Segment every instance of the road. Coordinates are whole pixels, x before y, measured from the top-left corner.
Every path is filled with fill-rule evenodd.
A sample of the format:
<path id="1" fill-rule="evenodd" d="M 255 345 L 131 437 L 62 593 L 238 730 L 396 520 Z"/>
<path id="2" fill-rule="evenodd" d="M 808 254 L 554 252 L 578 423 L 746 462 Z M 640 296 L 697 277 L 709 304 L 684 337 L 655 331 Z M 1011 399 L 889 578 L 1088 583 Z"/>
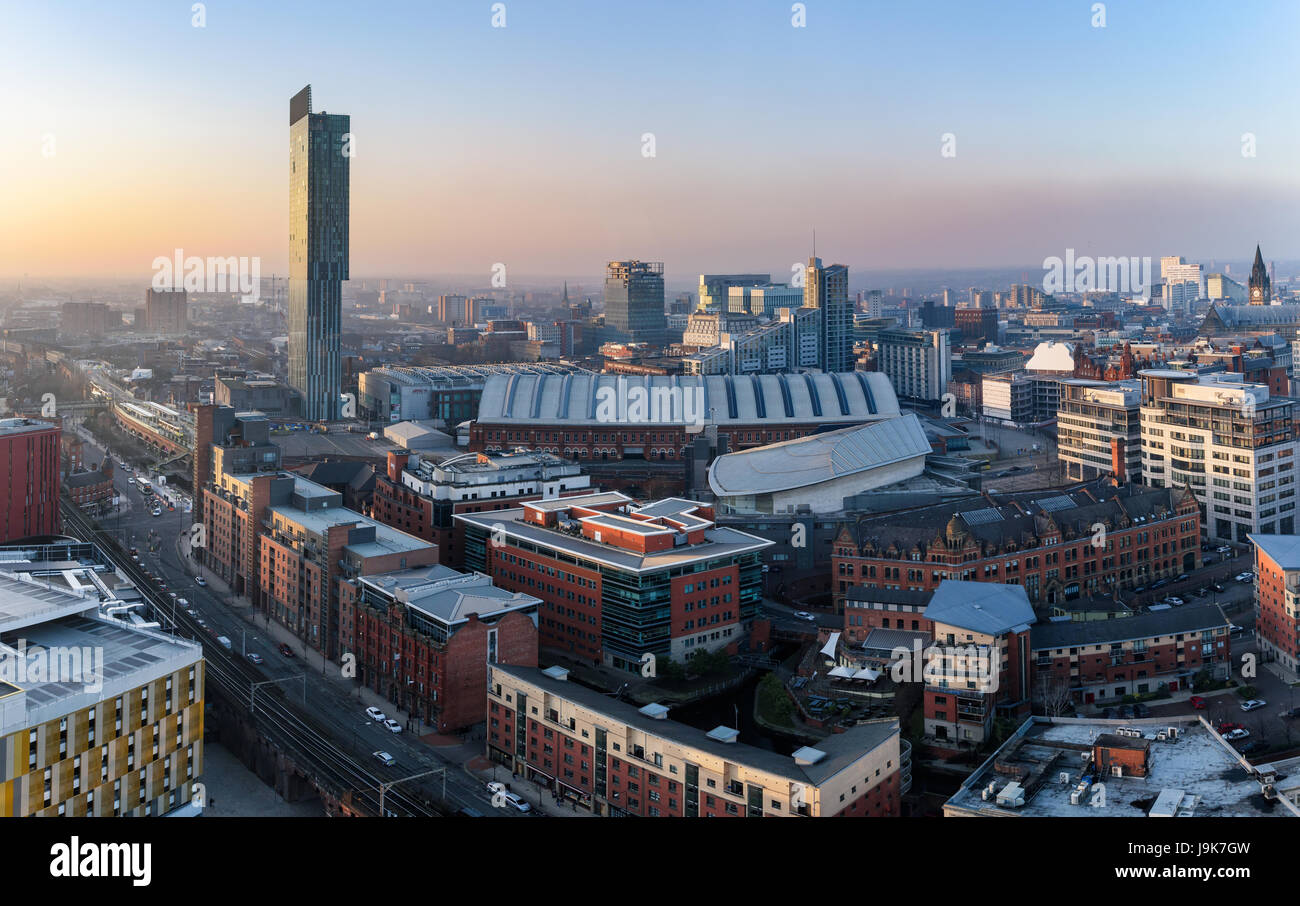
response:
<path id="1" fill-rule="evenodd" d="M 256 691 L 256 716 L 276 724 L 299 744 L 343 774 L 356 778 L 357 789 L 365 790 L 421 772 L 445 768 L 447 801 L 489 816 L 520 816 L 512 810 L 493 808 L 484 784 L 466 773 L 459 762 L 442 757 L 437 750 L 408 733 L 395 734 L 364 716 L 364 707 L 338 678 L 304 670 L 304 659 L 284 657 L 267 631 L 261 631 L 221 594 L 194 581 L 201 571 L 192 563 L 182 561 L 175 542 L 190 526 L 190 514 L 181 506 L 153 517 L 145 496 L 131 484 L 133 477 L 118 467 L 114 482 L 124 506 L 101 520 L 105 535 L 116 537 L 127 551 L 138 548 L 139 564 L 102 543 L 101 547 L 127 576 L 161 604 L 164 623 L 170 622 L 176 634 L 202 642 L 210 678 L 227 687 L 238 701 L 253 701 L 252 683 L 268 680 L 283 681 Z M 412 792 L 431 798 L 442 796 L 442 776 L 406 783 L 387 792 L 387 804 L 399 814 L 432 814 Z M 100 464 L 104 453 L 94 442 L 85 444 L 87 466 Z M 396 766 L 384 766 L 370 754 L 379 750 L 390 752 L 397 760 Z M 219 635 L 232 640 L 232 652 L 228 652 L 215 641 Z M 256 667 L 243 656 L 254 651 L 265 661 Z M 308 706 L 301 704 L 304 682 Z"/>

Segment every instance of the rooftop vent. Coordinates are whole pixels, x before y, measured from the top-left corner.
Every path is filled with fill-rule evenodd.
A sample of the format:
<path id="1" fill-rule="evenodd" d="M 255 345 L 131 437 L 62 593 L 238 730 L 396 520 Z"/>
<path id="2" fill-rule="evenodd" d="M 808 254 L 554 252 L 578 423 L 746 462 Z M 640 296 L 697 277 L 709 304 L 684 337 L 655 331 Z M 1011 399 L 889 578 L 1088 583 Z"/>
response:
<path id="1" fill-rule="evenodd" d="M 656 720 L 665 720 L 669 712 L 667 707 L 658 703 L 650 703 L 638 709 L 641 714 Z"/>
<path id="2" fill-rule="evenodd" d="M 826 757 L 826 752 L 812 747 L 804 746 L 793 752 L 792 755 L 797 765 L 804 766 L 816 764 Z"/>
<path id="3" fill-rule="evenodd" d="M 728 727 L 720 725 L 709 731 L 706 735 L 713 740 L 725 743 L 734 743 L 738 737 L 738 730 Z"/>
<path id="4" fill-rule="evenodd" d="M 567 669 L 557 666 L 554 666 L 543 669 L 542 673 L 547 676 L 558 681 L 566 681 L 569 674 Z"/>

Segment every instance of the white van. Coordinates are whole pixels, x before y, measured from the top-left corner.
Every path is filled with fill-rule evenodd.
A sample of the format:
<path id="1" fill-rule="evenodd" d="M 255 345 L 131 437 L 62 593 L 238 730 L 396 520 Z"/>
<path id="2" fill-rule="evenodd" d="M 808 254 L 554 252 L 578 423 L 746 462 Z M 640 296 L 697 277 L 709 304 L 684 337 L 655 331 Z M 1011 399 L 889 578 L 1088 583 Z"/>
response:
<path id="1" fill-rule="evenodd" d="M 228 651 L 232 651 L 232 644 L 230 638 L 223 636 L 219 636 L 216 641 Z"/>

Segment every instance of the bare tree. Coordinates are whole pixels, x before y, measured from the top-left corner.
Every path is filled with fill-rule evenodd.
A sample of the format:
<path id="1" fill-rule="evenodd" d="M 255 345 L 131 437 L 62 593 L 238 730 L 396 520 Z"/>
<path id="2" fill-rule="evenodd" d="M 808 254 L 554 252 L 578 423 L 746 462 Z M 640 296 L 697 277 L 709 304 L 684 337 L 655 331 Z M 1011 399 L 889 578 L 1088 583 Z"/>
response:
<path id="1" fill-rule="evenodd" d="M 1038 699 L 1043 708 L 1044 714 L 1049 717 L 1058 717 L 1068 713 L 1072 704 L 1072 697 L 1069 683 L 1065 680 L 1050 674 L 1045 674 L 1040 678 Z"/>

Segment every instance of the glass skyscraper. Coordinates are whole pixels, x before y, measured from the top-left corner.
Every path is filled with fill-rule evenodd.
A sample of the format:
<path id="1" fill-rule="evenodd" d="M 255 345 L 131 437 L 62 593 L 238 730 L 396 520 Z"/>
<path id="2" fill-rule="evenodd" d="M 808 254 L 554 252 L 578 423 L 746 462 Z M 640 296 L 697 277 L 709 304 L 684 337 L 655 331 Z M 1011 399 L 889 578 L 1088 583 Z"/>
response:
<path id="1" fill-rule="evenodd" d="M 349 148 L 350 116 L 311 112 L 311 89 L 310 84 L 290 100 L 290 265 L 288 322 L 289 383 L 302 394 L 303 418 L 315 421 L 339 419 L 341 409 L 341 283 L 349 278 Z"/>

